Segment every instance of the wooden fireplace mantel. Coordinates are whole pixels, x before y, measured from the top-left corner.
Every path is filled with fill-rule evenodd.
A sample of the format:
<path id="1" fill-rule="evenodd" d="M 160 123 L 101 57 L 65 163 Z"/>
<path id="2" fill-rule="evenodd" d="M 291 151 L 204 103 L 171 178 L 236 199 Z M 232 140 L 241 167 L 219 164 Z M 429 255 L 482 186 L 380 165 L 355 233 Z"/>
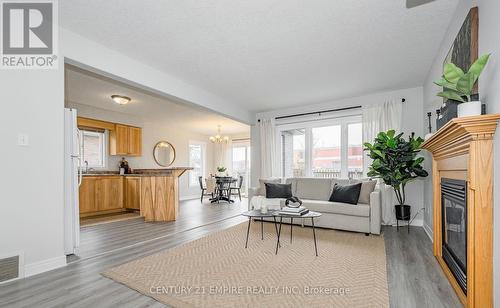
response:
<path id="1" fill-rule="evenodd" d="M 492 274 L 493 270 L 492 255 L 493 244 L 492 240 L 493 229 L 493 137 L 496 129 L 500 114 L 485 115 L 457 118 L 450 121 L 430 138 L 423 143 L 422 147 L 432 153 L 433 159 L 432 173 L 433 187 L 433 218 L 434 254 L 464 306 L 480 308 L 493 306 L 493 289 Z M 455 278 L 442 258 L 442 231 L 441 188 L 440 183 L 442 177 L 463 180 L 467 180 L 467 293 L 463 292 Z"/>

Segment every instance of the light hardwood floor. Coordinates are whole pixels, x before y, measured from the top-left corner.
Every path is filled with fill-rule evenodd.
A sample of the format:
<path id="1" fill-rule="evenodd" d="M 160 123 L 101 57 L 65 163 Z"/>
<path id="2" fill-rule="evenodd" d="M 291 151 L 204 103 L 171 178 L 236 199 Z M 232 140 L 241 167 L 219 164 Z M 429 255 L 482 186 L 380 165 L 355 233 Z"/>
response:
<path id="1" fill-rule="evenodd" d="M 247 220 L 237 214 L 246 209 L 246 201 L 231 205 L 223 204 L 217 205 L 201 204 L 195 200 L 181 202 L 179 219 L 175 222 L 150 224 L 138 220 L 132 225 L 126 226 L 130 221 L 116 222 L 90 227 L 82 232 L 82 256 L 63 268 L 0 286 L 0 307 L 163 307 L 163 305 L 148 297 L 100 275 L 105 269 L 198 239 L 210 233 L 238 224 Z M 408 235 L 404 229 L 397 233 L 395 228 L 389 227 L 383 229 L 383 235 L 386 243 L 388 278 L 391 307 L 461 307 L 458 299 L 432 255 L 432 244 L 422 228 L 413 228 Z"/>
<path id="2" fill-rule="evenodd" d="M 111 251 L 132 245 L 168 236 L 197 227 L 216 222 L 232 217 L 239 216 L 242 212 L 247 210 L 247 202 L 244 198 L 242 202 L 236 202 L 232 204 L 225 203 L 215 204 L 211 204 L 206 197 L 202 206 L 199 199 L 183 201 L 180 202 L 178 217 L 176 221 L 166 222 L 151 222 L 145 223 L 143 218 L 129 220 L 81 228 L 81 239 L 79 257 L 83 259 Z"/>

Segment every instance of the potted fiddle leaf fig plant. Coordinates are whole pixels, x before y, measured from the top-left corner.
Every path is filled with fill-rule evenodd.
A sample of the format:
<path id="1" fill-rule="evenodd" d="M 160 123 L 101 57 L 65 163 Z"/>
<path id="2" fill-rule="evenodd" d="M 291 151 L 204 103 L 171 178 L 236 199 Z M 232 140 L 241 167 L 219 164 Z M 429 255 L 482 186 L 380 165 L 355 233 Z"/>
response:
<path id="1" fill-rule="evenodd" d="M 478 100 L 473 100 L 474 91 L 474 87 L 489 59 L 490 54 L 485 54 L 477 59 L 471 66 L 467 72 L 464 71 L 453 63 L 446 63 L 444 66 L 443 75 L 441 79 L 434 82 L 435 84 L 444 88 L 443 91 L 437 94 L 438 96 L 459 102 L 457 109 L 457 113 L 459 117 L 465 116 L 480 115 L 481 113 L 481 102 Z"/>
<path id="2" fill-rule="evenodd" d="M 398 203 L 395 207 L 396 218 L 399 220 L 410 220 L 411 212 L 411 206 L 406 204 L 406 197 L 405 188 L 408 183 L 420 177 L 427 177 L 428 173 L 423 168 L 422 164 L 424 157 L 416 157 L 420 151 L 420 147 L 424 140 L 419 137 L 415 138 L 415 134 L 413 132 L 406 141 L 403 137 L 403 133 L 396 135 L 394 130 L 390 130 L 386 132 L 380 132 L 375 139 L 373 143 L 364 143 L 364 150 L 368 151 L 368 155 L 373 161 L 367 174 L 370 177 L 378 178 L 382 179 L 385 184 L 391 186 L 395 192 Z"/>

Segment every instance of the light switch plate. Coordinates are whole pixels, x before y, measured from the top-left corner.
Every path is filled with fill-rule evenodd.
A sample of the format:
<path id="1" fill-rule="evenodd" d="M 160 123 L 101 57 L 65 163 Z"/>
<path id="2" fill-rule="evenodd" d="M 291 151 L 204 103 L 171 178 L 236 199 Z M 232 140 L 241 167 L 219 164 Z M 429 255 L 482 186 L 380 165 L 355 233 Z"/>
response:
<path id="1" fill-rule="evenodd" d="M 29 139 L 28 135 L 23 133 L 19 133 L 18 136 L 18 145 L 21 146 L 28 146 L 29 144 Z"/>

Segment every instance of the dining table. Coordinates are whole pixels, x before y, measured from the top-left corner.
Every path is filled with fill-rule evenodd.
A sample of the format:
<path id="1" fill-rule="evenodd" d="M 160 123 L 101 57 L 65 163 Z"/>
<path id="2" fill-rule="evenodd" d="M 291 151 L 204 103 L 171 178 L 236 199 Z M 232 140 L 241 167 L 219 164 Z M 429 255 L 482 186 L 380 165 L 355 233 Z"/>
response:
<path id="1" fill-rule="evenodd" d="M 237 181 L 237 179 L 230 176 L 215 176 L 216 182 L 216 193 L 214 197 L 210 199 L 211 203 L 218 203 L 221 201 L 225 201 L 229 203 L 234 203 L 234 200 L 231 199 L 231 193 L 230 189 L 231 185 Z"/>

